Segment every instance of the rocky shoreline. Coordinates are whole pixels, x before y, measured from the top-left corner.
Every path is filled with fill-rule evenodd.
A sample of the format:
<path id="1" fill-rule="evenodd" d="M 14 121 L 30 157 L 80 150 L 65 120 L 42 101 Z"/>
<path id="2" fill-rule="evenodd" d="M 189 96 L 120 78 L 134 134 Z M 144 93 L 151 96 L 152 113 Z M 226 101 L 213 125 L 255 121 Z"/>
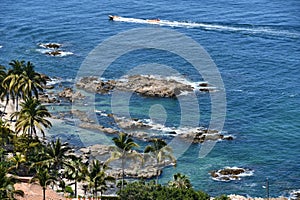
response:
<path id="1" fill-rule="evenodd" d="M 202 143 L 207 140 L 230 140 L 234 139 L 231 135 L 227 136 L 216 130 L 209 130 L 203 127 L 164 130 L 163 125 L 159 125 L 151 123 L 138 119 L 130 119 L 114 115 L 113 113 L 97 112 L 101 115 L 111 119 L 112 126 L 107 126 L 100 124 L 86 111 L 75 109 L 68 111 L 61 111 L 56 114 L 55 118 L 63 119 L 69 116 L 77 121 L 78 127 L 85 129 L 95 130 L 107 134 L 112 134 L 116 135 L 123 131 L 133 138 L 147 142 L 153 137 L 153 134 L 148 134 L 154 131 L 159 132 L 164 132 L 171 137 L 177 136 L 184 140 L 193 143 Z M 81 79 L 76 83 L 76 87 L 80 88 L 87 92 L 104 94 L 112 91 L 116 89 L 126 91 L 135 92 L 142 95 L 154 97 L 167 97 L 171 98 L 175 97 L 182 92 L 193 92 L 194 88 L 188 85 L 172 80 L 162 79 L 158 79 L 148 76 L 137 75 L 128 77 L 128 79 L 115 81 L 115 80 L 102 81 L 94 77 L 85 77 Z M 155 161 L 151 160 L 146 163 L 142 167 L 140 162 L 131 160 L 131 164 L 125 171 L 126 177 L 131 178 L 151 178 L 161 174 L 163 168 L 175 164 L 170 161 L 166 160 L 163 166 L 160 166 L 158 173 L 154 165 Z M 74 91 L 71 87 L 67 87 L 55 92 L 49 92 L 42 95 L 40 100 L 51 105 L 60 103 L 63 101 L 71 103 L 78 100 L 84 100 L 86 97 L 79 91 Z M 82 154 L 83 158 L 87 160 L 92 157 L 100 160 L 104 163 L 109 157 L 114 147 L 102 145 L 94 145 L 80 150 Z M 108 172 L 112 177 L 120 178 L 123 173 L 115 160 L 115 167 Z M 46 86 L 50 90 L 54 88 L 50 85 Z M 205 84 L 200 86 L 205 88 L 209 84 Z"/>
<path id="2" fill-rule="evenodd" d="M 79 80 L 75 83 L 76 88 L 83 90 L 87 92 L 92 93 L 104 94 L 109 93 L 115 90 L 121 91 L 134 92 L 141 95 L 150 97 L 173 98 L 184 93 L 191 93 L 197 89 L 188 84 L 177 81 L 173 79 L 166 79 L 156 78 L 151 76 L 139 75 L 135 75 L 133 76 L 129 76 L 124 79 L 114 80 L 109 80 L 105 81 L 93 76 L 88 77 L 84 77 Z M 79 91 L 75 91 L 71 87 L 66 87 L 55 96 L 66 99 L 71 102 L 79 99 L 83 99 L 86 97 Z M 202 82 L 198 84 L 197 90 L 201 92 L 211 92 L 216 91 L 216 88 L 212 87 L 206 82 Z M 57 98 L 51 97 L 47 94 L 41 94 L 41 100 L 46 103 L 55 103 L 59 102 Z M 46 85 L 44 89 L 53 89 L 54 85 Z"/>

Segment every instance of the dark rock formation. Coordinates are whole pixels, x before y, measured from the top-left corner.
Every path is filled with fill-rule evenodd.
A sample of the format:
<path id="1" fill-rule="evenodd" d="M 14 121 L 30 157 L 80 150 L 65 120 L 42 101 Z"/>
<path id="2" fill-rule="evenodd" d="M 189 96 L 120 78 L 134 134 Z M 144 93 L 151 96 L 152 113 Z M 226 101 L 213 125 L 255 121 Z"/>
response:
<path id="1" fill-rule="evenodd" d="M 54 56 L 61 55 L 63 52 L 59 50 L 56 50 L 52 51 L 48 51 L 44 53 L 52 56 Z"/>
<path id="2" fill-rule="evenodd" d="M 39 99 L 41 103 L 59 103 L 60 102 L 57 98 L 53 97 L 49 97 L 49 95 L 47 94 L 39 94 Z"/>
<path id="3" fill-rule="evenodd" d="M 174 80 L 159 79 L 147 76 L 135 75 L 133 76 L 129 76 L 126 81 L 118 81 L 115 87 L 119 90 L 130 91 L 138 93 L 146 96 L 159 97 L 176 97 L 176 95 L 178 95 L 182 92 L 189 91 L 187 92 L 192 92 L 193 90 L 192 86 L 181 83 Z"/>
<path id="4" fill-rule="evenodd" d="M 68 99 L 68 100 L 73 102 L 74 100 L 78 99 L 82 99 L 86 96 L 83 95 L 78 91 L 74 93 L 72 88 L 64 88 L 62 92 L 58 93 L 58 96 L 64 98 Z"/>
<path id="5" fill-rule="evenodd" d="M 47 82 L 52 80 L 51 79 L 49 76 L 48 76 L 44 74 L 40 74 L 42 79 L 46 80 Z"/>
<path id="6" fill-rule="evenodd" d="M 217 140 L 224 139 L 225 136 L 220 133 L 219 131 L 215 130 L 210 130 L 202 128 L 198 128 L 194 129 L 191 129 L 189 132 L 180 134 L 180 138 L 181 137 L 185 139 L 194 143 L 202 143 L 206 140 Z"/>
<path id="7" fill-rule="evenodd" d="M 131 129 L 135 129 L 150 128 L 150 126 L 146 124 L 144 124 L 141 120 L 135 119 L 136 120 L 131 119 L 119 118 L 115 116 L 114 117 L 115 121 L 118 125 L 121 128 L 126 130 Z"/>
<path id="8" fill-rule="evenodd" d="M 241 176 L 252 176 L 252 171 L 248 169 L 241 168 L 235 167 L 228 167 L 215 171 L 211 171 L 210 174 L 211 176 L 214 180 L 223 181 L 240 180 L 241 178 Z"/>
<path id="9" fill-rule="evenodd" d="M 121 80 L 113 81 L 115 80 L 102 81 L 95 77 L 85 77 L 79 80 L 76 84 L 77 87 L 85 90 L 89 92 L 98 93 L 107 93 L 115 89 L 123 91 L 135 92 L 145 96 L 158 97 L 175 97 L 183 92 L 192 92 L 193 90 L 192 86 L 181 83 L 174 80 L 160 79 L 153 78 L 148 76 L 134 75 L 136 76 L 129 76 L 125 81 Z"/>
<path id="10" fill-rule="evenodd" d="M 57 49 L 61 47 L 61 44 L 55 43 L 47 43 L 45 44 L 41 44 L 42 47 L 47 48 L 53 49 Z"/>
<path id="11" fill-rule="evenodd" d="M 103 93 L 107 93 L 114 89 L 116 83 L 114 80 L 104 81 L 97 79 L 99 78 L 94 77 L 90 76 L 92 77 L 85 77 L 81 79 L 76 83 L 76 87 L 79 88 L 83 89 L 89 92 L 103 94 Z"/>

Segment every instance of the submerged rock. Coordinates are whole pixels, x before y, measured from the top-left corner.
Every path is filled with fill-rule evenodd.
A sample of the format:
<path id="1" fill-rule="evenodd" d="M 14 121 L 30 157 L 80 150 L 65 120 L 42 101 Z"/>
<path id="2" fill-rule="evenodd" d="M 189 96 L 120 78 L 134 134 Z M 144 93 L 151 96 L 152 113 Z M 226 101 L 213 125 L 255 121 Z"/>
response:
<path id="1" fill-rule="evenodd" d="M 83 122 L 90 123 L 95 123 L 95 121 L 88 116 L 87 112 L 74 109 L 73 109 L 69 112 L 72 112 L 70 113 L 77 117 Z"/>
<path id="2" fill-rule="evenodd" d="M 96 124 L 92 123 L 82 123 L 78 125 L 80 126 L 78 127 L 83 128 L 95 130 L 101 131 L 105 133 L 112 134 L 118 134 L 119 132 L 120 131 L 111 128 L 107 128 L 101 125 Z"/>

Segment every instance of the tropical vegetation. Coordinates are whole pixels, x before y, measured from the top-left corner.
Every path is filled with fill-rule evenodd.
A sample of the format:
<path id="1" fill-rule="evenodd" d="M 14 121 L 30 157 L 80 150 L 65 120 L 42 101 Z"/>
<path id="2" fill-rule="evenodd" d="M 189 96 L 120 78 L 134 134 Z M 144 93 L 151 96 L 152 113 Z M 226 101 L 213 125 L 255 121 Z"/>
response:
<path id="1" fill-rule="evenodd" d="M 110 159 L 107 161 L 110 162 L 113 160 L 119 159 L 121 160 L 122 176 L 121 188 L 122 190 L 124 186 L 125 170 L 126 161 L 129 159 L 140 157 L 138 156 L 140 155 L 133 151 L 133 148 L 138 147 L 139 147 L 139 145 L 133 141 L 133 139 L 125 133 L 120 133 L 118 137 L 115 137 L 112 139 L 115 144 L 115 150 L 112 154 Z"/>

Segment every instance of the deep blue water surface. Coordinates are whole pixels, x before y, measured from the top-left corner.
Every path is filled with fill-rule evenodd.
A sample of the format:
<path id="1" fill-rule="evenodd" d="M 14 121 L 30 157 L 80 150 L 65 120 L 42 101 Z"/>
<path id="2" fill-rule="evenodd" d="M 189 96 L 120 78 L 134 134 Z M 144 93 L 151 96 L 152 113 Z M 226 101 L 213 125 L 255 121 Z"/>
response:
<path id="1" fill-rule="evenodd" d="M 259 0 L 244 0 L 238 1 L 226 0 L 199 1 L 195 0 L 183 1 L 178 0 L 172 1 L 131 1 L 127 0 L 117 1 L 105 0 L 101 1 L 85 0 L 79 2 L 74 0 L 28 1 L 19 0 L 15 1 L 8 0 L 0 2 L 0 65 L 7 65 L 11 59 L 22 59 L 32 61 L 38 70 L 53 77 L 59 77 L 65 80 L 74 80 L 81 64 L 90 51 L 103 41 L 118 33 L 135 28 L 159 27 L 159 25 L 109 21 L 106 15 L 113 14 L 133 18 L 159 18 L 163 20 L 202 24 L 200 27 L 172 26 L 160 27 L 177 31 L 192 38 L 205 48 L 216 64 L 221 74 L 226 91 L 227 105 L 227 112 L 224 130 L 233 135 L 236 140 L 219 142 L 203 160 L 198 158 L 199 145 L 193 145 L 179 158 L 177 168 L 167 168 L 159 181 L 165 182 L 171 178 L 174 172 L 180 172 L 189 175 L 195 188 L 203 190 L 213 195 L 235 193 L 254 196 L 265 196 L 265 179 L 269 178 L 271 196 L 284 195 L 294 189 L 300 189 L 300 80 L 300 4 L 298 0 L 275 1 Z M 166 124 L 177 126 L 180 109 L 176 100 L 148 99 L 136 96 L 132 100 L 131 111 L 135 117 L 147 117 L 147 110 L 154 104 L 164 105 L 168 116 Z M 217 182 L 210 178 L 209 172 L 226 166 L 246 167 L 254 170 L 253 176 L 243 178 L 239 181 L 225 182 Z M 74 53 L 63 57 L 53 57 L 42 54 L 38 43 L 57 42 L 63 44 L 62 50 Z M 209 111 L 208 95 L 200 94 L 199 99 L 200 109 L 204 117 L 198 124 L 207 125 L 208 121 L 205 117 Z M 164 60 L 162 64 L 181 68 L 187 76 L 193 77 L 194 72 L 190 70 L 180 61 Z M 142 63 L 138 58 L 129 57 L 118 64 L 125 70 Z M 107 78 L 119 78 L 121 69 L 113 66 L 106 74 Z M 98 97 L 98 110 L 109 110 L 109 101 Z M 142 61 L 153 61 L 150 54 Z M 58 134 L 72 134 L 67 132 Z"/>

